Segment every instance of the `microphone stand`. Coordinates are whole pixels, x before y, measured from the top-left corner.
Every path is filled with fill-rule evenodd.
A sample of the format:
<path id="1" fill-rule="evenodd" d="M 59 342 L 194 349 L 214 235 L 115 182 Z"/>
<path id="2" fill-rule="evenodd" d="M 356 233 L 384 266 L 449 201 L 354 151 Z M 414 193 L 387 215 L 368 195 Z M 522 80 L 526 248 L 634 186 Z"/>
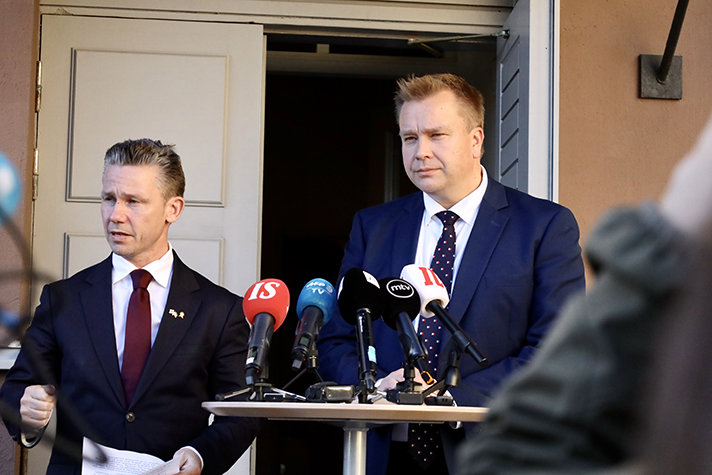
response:
<path id="1" fill-rule="evenodd" d="M 359 377 L 360 383 L 357 389 L 358 399 L 360 403 L 370 403 L 368 396 L 376 392 L 374 371 L 369 368 L 372 362 L 365 346 L 367 342 L 362 341 L 364 333 L 368 334 L 370 339 L 372 334 L 371 317 L 369 311 L 365 309 L 359 309 L 357 312 L 357 329 L 356 334 L 359 351 Z"/>
<path id="2" fill-rule="evenodd" d="M 409 356 L 404 363 L 403 367 L 404 373 L 404 381 L 398 383 L 394 389 L 386 390 L 386 399 L 397 404 L 416 405 L 421 405 L 424 401 L 424 392 L 417 390 L 422 384 L 415 382 L 415 358 Z"/>
<path id="3" fill-rule="evenodd" d="M 314 374 L 320 383 L 325 382 L 318 371 L 318 352 L 315 341 L 312 341 L 309 347 L 305 360 L 306 366 L 300 370 L 298 374 L 289 381 L 284 387 L 285 391 L 289 387 L 305 374 L 310 373 Z M 294 368 L 294 363 L 292 367 Z"/>
<path id="4" fill-rule="evenodd" d="M 306 400 L 307 399 L 303 396 L 289 392 L 284 389 L 275 388 L 272 384 L 267 381 L 268 373 L 268 367 L 265 365 L 264 369 L 256 379 L 254 383 L 237 390 L 216 395 L 216 401 L 223 401 L 249 393 L 246 399 L 250 401 L 265 402 L 298 401 Z M 287 386 L 297 379 L 302 373 L 307 371 L 311 367 L 307 367 L 287 384 Z M 316 355 L 313 360 L 314 369 L 321 382 L 321 378 L 316 371 Z M 307 359 L 311 361 L 312 357 Z"/>
<path id="5" fill-rule="evenodd" d="M 217 394 L 215 398 L 218 401 L 224 401 L 250 392 L 246 400 L 263 401 L 269 400 L 270 399 L 265 397 L 266 394 L 272 392 L 273 388 L 272 384 L 268 382 L 266 378 L 267 368 L 265 367 L 260 376 L 256 379 L 254 383 L 240 389 L 228 392 Z"/>
<path id="6" fill-rule="evenodd" d="M 443 378 L 435 384 L 423 391 L 424 403 L 427 405 L 448 406 L 452 406 L 454 402 L 453 398 L 444 394 L 452 387 L 456 387 L 459 383 L 460 379 L 460 374 L 459 367 L 462 351 L 459 347 L 452 348 L 448 355 L 448 364 Z M 434 391 L 439 391 L 435 396 L 430 396 Z"/>

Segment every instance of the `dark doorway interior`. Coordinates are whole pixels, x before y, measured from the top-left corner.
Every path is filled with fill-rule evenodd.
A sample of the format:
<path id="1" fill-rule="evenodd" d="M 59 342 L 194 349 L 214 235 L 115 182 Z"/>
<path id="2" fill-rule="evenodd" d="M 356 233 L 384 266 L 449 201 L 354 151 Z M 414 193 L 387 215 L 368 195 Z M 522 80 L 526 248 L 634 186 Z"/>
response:
<path id="1" fill-rule="evenodd" d="M 273 335 L 270 352 L 269 382 L 281 389 L 295 376 L 291 369 L 290 354 L 298 321 L 294 307 L 304 285 L 315 277 L 325 278 L 335 285 L 344 248 L 355 212 L 362 208 L 382 203 L 388 194 L 397 196 L 415 191 L 402 169 L 399 142 L 392 102 L 395 80 L 304 75 L 268 74 L 266 81 L 265 138 L 261 278 L 279 278 L 287 284 L 291 296 L 290 311 L 284 323 Z M 342 465 L 343 430 L 321 423 L 267 421 L 257 444 L 257 474 L 302 474 L 339 473 Z M 302 395 L 309 385 L 317 381 L 315 374 L 307 373 L 286 389 Z"/>

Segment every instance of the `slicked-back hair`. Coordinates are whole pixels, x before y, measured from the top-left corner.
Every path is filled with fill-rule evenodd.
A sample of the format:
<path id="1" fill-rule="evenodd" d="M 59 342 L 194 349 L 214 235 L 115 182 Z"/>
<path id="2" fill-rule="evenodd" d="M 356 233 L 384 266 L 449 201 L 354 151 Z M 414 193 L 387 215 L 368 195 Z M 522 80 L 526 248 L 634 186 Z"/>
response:
<path id="1" fill-rule="evenodd" d="M 395 104 L 396 120 L 398 120 L 402 106 L 406 102 L 423 100 L 445 90 L 449 90 L 455 95 L 460 107 L 461 113 L 469 130 L 478 127 L 484 127 L 484 103 L 482 95 L 478 90 L 461 77 L 453 74 L 444 73 L 419 76 L 412 75 L 407 78 L 402 78 L 397 81 L 398 88 L 394 97 Z"/>
<path id="2" fill-rule="evenodd" d="M 185 186 L 185 178 L 179 155 L 174 151 L 174 145 L 165 145 L 157 140 L 144 138 L 135 140 L 128 140 L 114 144 L 107 150 L 104 160 L 104 173 L 109 165 L 117 165 L 122 166 L 131 165 L 135 166 L 158 165 L 160 170 L 159 178 L 162 195 L 167 199 L 176 196 L 183 197 Z"/>

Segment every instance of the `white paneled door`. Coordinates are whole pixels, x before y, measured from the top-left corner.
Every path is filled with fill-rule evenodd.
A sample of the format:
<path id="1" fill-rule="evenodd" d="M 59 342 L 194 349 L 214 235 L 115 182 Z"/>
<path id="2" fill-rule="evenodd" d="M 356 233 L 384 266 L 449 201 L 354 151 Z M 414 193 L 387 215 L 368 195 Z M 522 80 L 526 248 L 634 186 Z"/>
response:
<path id="1" fill-rule="evenodd" d="M 202 23 L 178 21 L 43 15 L 41 35 L 42 93 L 38 122 L 38 183 L 34 217 L 33 252 L 35 267 L 55 278 L 65 277 L 110 255 L 102 231 L 99 199 L 104 152 L 117 141 L 146 137 L 173 144 L 182 159 L 187 181 L 185 197 L 188 205 L 181 219 L 171 227 L 170 239 L 183 261 L 216 282 L 241 295 L 259 276 L 264 77 L 264 39 L 261 25 Z M 242 458 L 237 473 L 249 473 L 249 456 Z M 33 286 L 33 299 L 37 302 L 39 285 Z"/>

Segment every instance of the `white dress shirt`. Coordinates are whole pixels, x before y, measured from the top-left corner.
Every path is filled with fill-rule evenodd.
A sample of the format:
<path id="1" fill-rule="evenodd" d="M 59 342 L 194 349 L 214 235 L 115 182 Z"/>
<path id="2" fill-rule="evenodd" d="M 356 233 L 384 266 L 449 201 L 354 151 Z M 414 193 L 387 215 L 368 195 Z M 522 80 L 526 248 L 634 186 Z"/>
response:
<path id="1" fill-rule="evenodd" d="M 121 370 L 125 343 L 125 333 L 128 304 L 133 288 L 132 280 L 130 274 L 136 267 L 123 257 L 112 253 L 112 301 L 114 326 L 119 366 Z M 172 251 L 172 247 L 169 242 L 169 250 L 160 258 L 143 267 L 146 271 L 150 272 L 153 278 L 148 287 L 151 309 L 151 346 L 154 343 L 161 321 L 164 312 L 172 277 L 174 256 Z"/>

